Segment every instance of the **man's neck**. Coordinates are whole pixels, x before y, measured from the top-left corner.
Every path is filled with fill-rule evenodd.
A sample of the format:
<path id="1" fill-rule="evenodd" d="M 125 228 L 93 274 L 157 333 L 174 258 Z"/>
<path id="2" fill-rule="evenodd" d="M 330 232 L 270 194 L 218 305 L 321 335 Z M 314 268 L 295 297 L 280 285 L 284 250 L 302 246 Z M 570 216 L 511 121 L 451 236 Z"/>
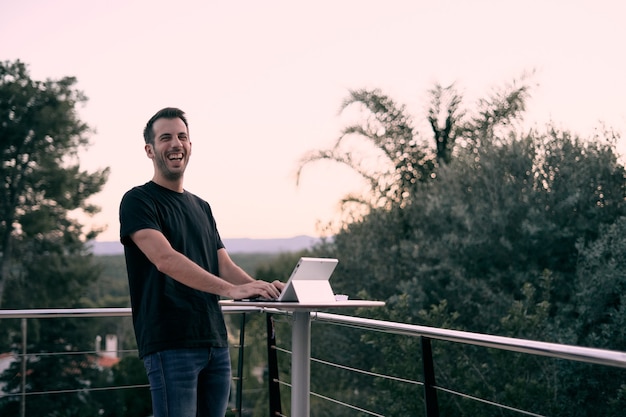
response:
<path id="1" fill-rule="evenodd" d="M 155 175 L 152 180 L 155 183 L 162 187 L 166 188 L 175 192 L 182 193 L 184 190 L 183 183 L 183 179 L 182 177 L 176 180 L 169 180 L 159 176 Z"/>

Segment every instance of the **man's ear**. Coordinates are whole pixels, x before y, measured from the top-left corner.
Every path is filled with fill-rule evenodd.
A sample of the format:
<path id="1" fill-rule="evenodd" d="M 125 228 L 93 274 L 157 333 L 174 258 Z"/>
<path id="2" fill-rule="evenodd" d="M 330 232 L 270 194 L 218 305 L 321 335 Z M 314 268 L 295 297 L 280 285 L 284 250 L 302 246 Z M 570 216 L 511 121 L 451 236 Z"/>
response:
<path id="1" fill-rule="evenodd" d="M 146 155 L 151 159 L 154 157 L 154 150 L 152 144 L 146 144 L 144 148 L 145 148 Z"/>

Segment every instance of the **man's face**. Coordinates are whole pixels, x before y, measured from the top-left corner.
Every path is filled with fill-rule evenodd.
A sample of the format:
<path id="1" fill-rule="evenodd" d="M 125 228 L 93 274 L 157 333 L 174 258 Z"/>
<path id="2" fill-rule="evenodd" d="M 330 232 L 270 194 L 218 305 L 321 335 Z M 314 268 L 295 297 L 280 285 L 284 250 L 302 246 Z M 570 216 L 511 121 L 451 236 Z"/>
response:
<path id="1" fill-rule="evenodd" d="M 175 180 L 180 179 L 183 175 L 189 160 L 191 153 L 191 143 L 189 137 L 187 128 L 184 123 L 180 118 L 160 118 L 155 121 L 153 125 L 153 130 L 155 134 L 154 145 L 150 144 L 145 145 L 146 152 L 149 158 L 153 159 L 158 174 L 169 180 Z"/>

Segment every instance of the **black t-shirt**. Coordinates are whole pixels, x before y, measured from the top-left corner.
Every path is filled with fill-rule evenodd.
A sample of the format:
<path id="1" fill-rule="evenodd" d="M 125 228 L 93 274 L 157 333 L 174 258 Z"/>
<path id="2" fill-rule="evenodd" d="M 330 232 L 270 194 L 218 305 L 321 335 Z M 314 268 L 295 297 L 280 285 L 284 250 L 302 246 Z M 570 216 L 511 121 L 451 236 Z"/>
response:
<path id="1" fill-rule="evenodd" d="M 209 272 L 219 276 L 217 251 L 223 247 L 210 206 L 207 202 L 189 192 L 178 193 L 160 186 L 151 181 L 141 186 L 135 187 L 125 194 L 120 205 L 120 234 L 125 254 L 134 326 L 140 357 L 165 349 L 204 347 L 227 347 L 227 333 L 219 303 L 219 296 L 193 289 L 158 271 L 130 238 L 131 233 L 144 229 L 154 229 L 162 232 L 174 249 L 180 252 Z"/>

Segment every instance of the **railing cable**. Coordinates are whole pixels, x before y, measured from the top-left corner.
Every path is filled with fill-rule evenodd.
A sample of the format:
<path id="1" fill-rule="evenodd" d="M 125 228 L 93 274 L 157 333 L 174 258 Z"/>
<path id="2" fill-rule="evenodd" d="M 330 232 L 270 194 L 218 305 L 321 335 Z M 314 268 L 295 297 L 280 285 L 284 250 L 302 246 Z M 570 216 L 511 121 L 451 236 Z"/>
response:
<path id="1" fill-rule="evenodd" d="M 523 410 L 484 399 L 466 394 L 442 387 L 436 386 L 435 388 L 440 391 L 459 396 L 463 398 L 469 399 L 486 404 L 502 408 L 522 414 L 535 417 L 546 417 L 546 416 Z"/>
<path id="2" fill-rule="evenodd" d="M 404 383 L 418 385 L 423 385 L 422 382 L 389 375 L 382 374 L 351 367 L 315 358 L 311 358 L 311 362 L 315 362 L 329 366 L 346 370 L 352 372 L 374 377 L 391 380 Z"/>
<path id="3" fill-rule="evenodd" d="M 370 331 L 381 331 L 385 333 L 425 338 L 533 355 L 626 369 L 626 352 L 615 351 L 566 345 L 459 331 L 363 318 L 325 313 L 316 313 L 315 322 L 327 323 Z M 97 317 L 129 317 L 131 312 L 129 308 L 105 309 L 51 309 L 29 310 L 0 310 L 0 318 L 22 318 Z M 0 398 L 23 396 L 21 397 L 42 395 L 143 388 L 149 388 L 148 384 L 136 385 L 101 387 L 89 387 L 74 389 L 47 391 L 2 393 Z M 432 388 L 438 391 L 532 417 L 546 417 L 543 415 L 523 410 L 435 385 L 433 380 Z M 383 378 L 411 384 L 423 385 L 423 383 L 406 379 L 363 370 L 314 358 L 310 358 L 314 362 L 378 378 Z M 289 317 L 290 313 L 273 309 L 257 308 L 223 308 L 224 313 L 260 312 L 271 313 L 276 317 Z M 86 352 L 60 352 L 15 354 L 14 357 L 23 359 L 36 356 L 79 355 L 84 354 L 90 355 L 104 352 L 84 351 Z M 380 415 L 314 392 L 309 393 L 314 396 L 376 417 Z M 272 345 L 271 350 L 292 354 L 289 350 Z M 274 379 L 275 384 L 291 388 L 291 384 Z M 137 350 L 117 351 L 117 353 L 131 353 Z"/>
<path id="4" fill-rule="evenodd" d="M 123 385 L 119 386 L 97 387 L 88 388 L 72 389 L 57 390 L 41 391 L 34 391 L 23 393 L 4 393 L 0 394 L 0 398 L 9 397 L 15 397 L 24 395 L 28 397 L 31 396 L 36 396 L 58 394 L 69 394 L 83 392 L 106 391 L 128 389 L 145 388 L 149 388 L 149 384 L 140 384 L 138 385 Z"/>
<path id="5" fill-rule="evenodd" d="M 344 402 L 316 393 L 312 391 L 311 390 L 311 395 L 345 407 L 365 413 L 372 416 L 379 417 L 385 417 L 384 415 L 373 412 Z"/>

